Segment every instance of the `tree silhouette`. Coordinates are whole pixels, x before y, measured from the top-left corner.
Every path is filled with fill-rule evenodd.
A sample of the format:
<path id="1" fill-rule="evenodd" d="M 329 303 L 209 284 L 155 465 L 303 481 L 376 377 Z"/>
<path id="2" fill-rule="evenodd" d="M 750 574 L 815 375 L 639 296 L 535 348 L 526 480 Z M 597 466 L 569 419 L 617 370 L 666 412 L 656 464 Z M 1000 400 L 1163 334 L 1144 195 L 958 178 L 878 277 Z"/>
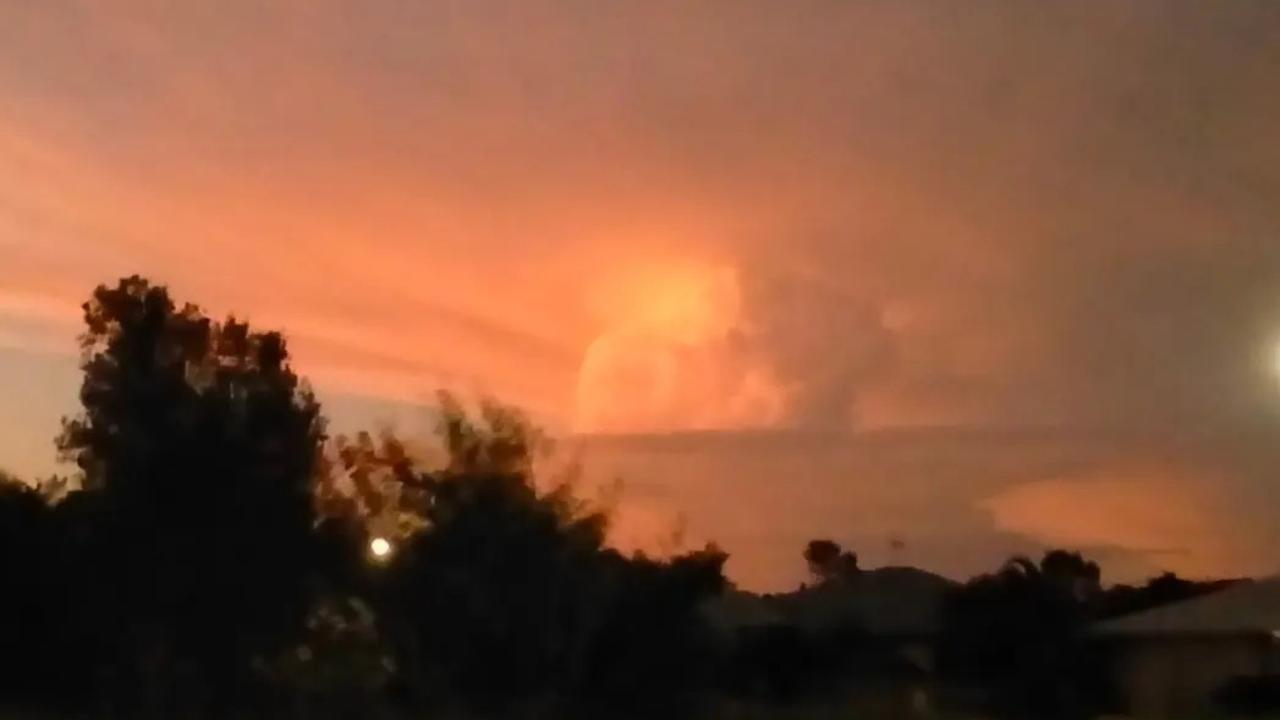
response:
<path id="1" fill-rule="evenodd" d="M 0 575 L 5 585 L 0 597 L 0 699 L 49 708 L 80 709 L 87 700 L 90 689 L 89 676 L 99 657 L 93 643 L 86 640 L 99 619 L 90 606 L 77 600 L 98 594 L 85 580 L 93 571 L 76 548 L 82 545 L 86 527 L 81 523 L 87 503 L 62 499 L 62 479 L 54 478 L 31 486 L 0 471 Z"/>
<path id="2" fill-rule="evenodd" d="M 7 697 L 23 697 L 47 688 L 41 676 L 53 664 L 47 654 L 51 648 L 46 644 L 55 623 L 49 602 L 56 594 L 49 571 L 51 532 L 50 510 L 37 490 L 6 473 L 0 472 L 0 575 L 6 587 L 0 593 L 0 636 L 3 640 L 3 650 L 0 654 L 0 695 Z"/>
<path id="3" fill-rule="evenodd" d="M 696 711 L 699 695 L 714 687 L 724 658 L 701 610 L 705 602 L 725 590 L 723 566 L 727 556 L 714 545 L 662 561 L 640 555 L 628 558 L 608 550 L 602 556 L 605 569 L 602 607 L 597 608 L 586 655 L 577 661 L 586 663 L 575 674 L 580 678 L 574 692 L 583 698 L 584 717 L 598 717 L 606 713 L 613 717 L 675 717 Z"/>
<path id="4" fill-rule="evenodd" d="M 1097 613 L 1100 618 L 1113 618 L 1192 598 L 1222 589 L 1237 581 L 1225 580 L 1193 581 L 1182 578 L 1171 572 L 1166 572 L 1149 580 L 1141 586 L 1117 585 L 1107 589 L 1101 599 Z"/>
<path id="5" fill-rule="evenodd" d="M 1010 559 L 997 573 L 976 577 L 950 594 L 944 607 L 943 632 L 939 649 L 940 669 L 954 680 L 988 691 L 984 709 L 1002 716 L 1072 717 L 1082 712 L 1088 692 L 1092 692 L 1088 650 L 1082 631 L 1090 617 L 1090 605 L 1097 597 L 1100 575 L 1097 565 L 1077 554 L 1058 550 L 1046 553 L 1039 564 L 1023 556 Z"/>
<path id="6" fill-rule="evenodd" d="M 1096 601 L 1102 591 L 1100 567 L 1094 562 L 1086 559 L 1079 553 L 1059 549 L 1047 552 L 1042 559 L 1039 569 L 1045 580 L 1080 603 L 1091 605 Z"/>
<path id="7" fill-rule="evenodd" d="M 553 703 L 564 712 L 605 702 L 615 709 L 671 700 L 707 674 L 704 652 L 710 642 L 697 608 L 723 587 L 723 554 L 711 549 L 667 560 L 623 556 L 605 546 L 606 517 L 578 500 L 568 479 L 540 489 L 533 466 L 544 440 L 520 412 L 486 402 L 475 418 L 447 395 L 441 397 L 439 436 L 446 456 L 442 469 L 422 469 L 394 438 L 341 443 L 335 468 L 353 490 L 344 495 L 330 479 L 324 506 L 339 514 L 344 510 L 402 532 L 386 565 L 366 564 L 368 588 L 383 636 L 390 645 L 404 685 L 419 706 L 448 705 L 495 710 Z M 403 514 L 417 514 L 417 522 L 403 522 Z M 356 531 L 348 537 L 367 538 L 369 533 Z M 387 525 L 387 512 L 400 518 Z"/>
<path id="8" fill-rule="evenodd" d="M 844 551 L 838 543 L 825 538 L 809 541 L 803 554 L 812 577 L 819 585 L 835 579 L 850 578 L 858 574 L 859 570 L 857 554 L 851 551 Z"/>
<path id="9" fill-rule="evenodd" d="M 586 613 L 588 565 L 603 545 L 603 517 L 578 514 L 565 493 L 539 495 L 532 483 L 529 450 L 520 418 L 490 409 L 484 425 L 473 424 L 464 414 L 447 408 L 440 427 L 449 454 L 444 470 L 418 473 L 409 482 L 427 492 L 421 511 L 426 530 L 403 541 L 387 570 L 391 604 L 386 617 L 397 624 L 393 637 L 404 663 L 422 694 L 456 693 L 459 702 L 497 704 L 534 697 L 568 669 Z"/>
<path id="10" fill-rule="evenodd" d="M 121 689 L 187 682 L 223 700 L 247 677 L 250 658 L 291 636 L 305 616 L 307 600 L 304 582 L 312 560 L 311 476 L 324 431 L 318 404 L 289 367 L 284 339 L 276 333 L 258 333 L 233 318 L 213 323 L 194 305 L 176 306 L 165 289 L 136 276 L 97 289 L 84 308 L 82 414 L 65 422 L 58 449 L 81 468 L 83 543 L 77 550 L 93 569 L 89 593 L 78 601 L 95 607 L 97 639 L 111 658 L 111 687 Z"/>

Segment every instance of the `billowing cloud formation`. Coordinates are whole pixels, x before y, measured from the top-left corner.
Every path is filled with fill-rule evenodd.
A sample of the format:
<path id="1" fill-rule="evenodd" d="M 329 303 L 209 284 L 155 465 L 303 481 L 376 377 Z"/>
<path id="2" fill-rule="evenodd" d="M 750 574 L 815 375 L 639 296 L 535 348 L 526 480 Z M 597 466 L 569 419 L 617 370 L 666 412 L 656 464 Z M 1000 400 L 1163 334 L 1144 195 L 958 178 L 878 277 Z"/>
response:
<path id="1" fill-rule="evenodd" d="M 1267 550 L 1280 536 L 1273 522 L 1244 513 L 1216 488 L 1227 479 L 1217 474 L 1189 475 L 1180 467 L 1151 468 L 1123 466 L 1105 469 L 1105 476 L 1043 480 L 1014 486 L 980 504 L 991 511 L 998 529 L 1029 535 L 1054 546 L 1126 550 L 1128 567 L 1113 568 L 1138 574 L 1176 567 L 1183 572 L 1202 576 L 1267 574 L 1275 571 L 1275 555 Z"/>
<path id="2" fill-rule="evenodd" d="M 771 507 L 793 507 L 769 537 L 739 533 L 729 512 L 687 495 L 707 476 L 722 493 L 740 467 L 738 446 L 703 435 L 679 467 L 626 455 L 628 472 L 685 488 L 645 499 L 647 517 L 688 503 L 688 524 L 697 534 L 734 537 L 742 573 L 763 584 L 785 578 L 781 546 L 808 531 L 853 535 L 873 517 L 824 514 L 802 503 L 795 473 L 822 478 L 829 496 L 894 506 L 893 493 L 869 493 L 864 477 L 901 487 L 931 488 L 957 431 L 973 457 L 957 487 L 920 502 L 951 503 L 955 513 L 903 515 L 949 528 L 915 561 L 957 572 L 974 566 L 949 554 L 958 541 L 993 557 L 1021 543 L 1081 542 L 1146 554 L 1145 540 L 1099 520 L 1087 537 L 1063 535 L 1063 522 L 1039 511 L 1053 496 L 1120 509 L 1155 487 L 1194 487 L 1201 535 L 1230 517 L 1255 530 L 1174 567 L 1204 573 L 1223 556 L 1250 557 L 1249 569 L 1280 560 L 1263 547 L 1273 523 L 1263 511 L 1280 408 L 1274 357 L 1280 337 L 1280 122 L 1280 8 L 1270 1 L 1030 4 L 1019 2 L 875 4 L 823 0 L 714 3 L 420 3 L 316 1 L 270 4 L 12 3 L 0 8 L 0 384 L 25 388 L 40 356 L 72 353 L 76 305 L 95 283 L 135 271 L 168 281 L 179 295 L 288 329 L 301 367 L 344 408 L 375 398 L 412 404 L 440 385 L 495 394 L 527 406 L 554 430 L 668 433 L 721 430 L 777 452 L 756 464 L 783 477 Z M 802 461 L 788 449 L 795 433 L 860 449 L 875 432 L 906 432 L 905 461 L 843 473 L 844 460 Z M 1031 430 L 1075 469 L 1046 468 L 1000 440 Z M 43 469 L 33 449 L 0 433 L 4 462 Z M 1153 438 L 1098 457 L 1083 438 Z M 0 427 L 30 425 L 0 394 Z M 1201 443 L 1192 457 L 1181 452 L 1187 436 L 1244 439 Z"/>
<path id="3" fill-rule="evenodd" d="M 576 433 L 625 433 L 772 427 L 785 420 L 780 412 L 792 402 L 787 389 L 779 385 L 755 330 L 744 315 L 738 277 L 732 269 L 665 268 L 632 284 L 619 282 L 622 298 L 611 303 L 613 320 L 587 348 L 577 379 L 575 426 Z"/>

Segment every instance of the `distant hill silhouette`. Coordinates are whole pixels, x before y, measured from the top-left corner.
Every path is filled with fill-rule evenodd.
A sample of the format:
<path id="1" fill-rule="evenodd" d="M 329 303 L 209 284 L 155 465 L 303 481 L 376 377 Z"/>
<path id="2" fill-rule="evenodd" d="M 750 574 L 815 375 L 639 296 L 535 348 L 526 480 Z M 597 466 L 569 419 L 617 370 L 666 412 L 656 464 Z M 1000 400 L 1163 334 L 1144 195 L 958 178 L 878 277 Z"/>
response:
<path id="1" fill-rule="evenodd" d="M 787 593 L 762 595 L 735 589 L 710 602 L 706 610 L 714 625 L 723 629 L 771 625 L 789 625 L 805 631 L 817 633 L 842 628 L 856 628 L 872 636 L 891 637 L 916 637 L 932 635 L 939 629 L 941 609 L 946 593 L 957 584 L 939 575 L 915 568 L 891 566 L 861 572 Z"/>

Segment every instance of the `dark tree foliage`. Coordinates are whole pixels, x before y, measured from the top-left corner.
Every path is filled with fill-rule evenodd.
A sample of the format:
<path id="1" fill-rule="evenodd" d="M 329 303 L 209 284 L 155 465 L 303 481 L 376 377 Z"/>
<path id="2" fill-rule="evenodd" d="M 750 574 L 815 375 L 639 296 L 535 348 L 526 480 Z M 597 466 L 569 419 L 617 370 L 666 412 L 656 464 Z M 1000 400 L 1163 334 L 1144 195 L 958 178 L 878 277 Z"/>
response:
<path id="1" fill-rule="evenodd" d="M 566 493 L 540 496 L 530 481 L 527 454 L 520 438 L 505 434 L 501 425 L 481 431 L 460 415 L 447 417 L 444 427 L 451 459 L 443 472 L 419 474 L 418 482 L 430 495 L 422 509 L 426 530 L 405 540 L 387 571 L 393 604 L 387 618 L 401 621 L 391 637 L 401 648 L 404 667 L 420 689 L 435 694 L 452 691 L 469 704 L 506 702 L 534 697 L 561 681 L 572 666 L 592 604 L 593 561 L 602 548 L 604 525 L 601 516 L 577 516 Z"/>
<path id="2" fill-rule="evenodd" d="M 857 584 L 864 576 L 855 553 L 826 538 L 809 541 L 802 552 L 814 584 L 801 586 L 795 593 L 765 597 L 781 612 L 765 623 L 747 625 L 736 629 L 733 647 L 725 669 L 725 685 L 734 696 L 772 705 L 784 705 L 807 701 L 839 702 L 853 692 L 915 679 L 921 672 L 902 652 L 903 637 L 893 632 L 874 632 L 867 625 L 867 618 L 857 608 L 860 600 L 867 599 Z"/>
<path id="3" fill-rule="evenodd" d="M 533 466 L 548 444 L 519 412 L 488 401 L 475 417 L 448 394 L 441 394 L 438 438 L 444 467 L 427 471 L 393 434 L 335 439 L 333 458 L 317 482 L 317 506 L 325 518 L 319 532 L 333 549 L 346 592 L 373 597 L 382 634 L 396 661 L 400 686 L 424 710 L 443 705 L 500 712 L 532 707 L 561 715 L 680 714 L 717 683 L 722 649 L 700 610 L 706 601 L 723 590 L 725 555 L 713 547 L 667 559 L 624 555 L 604 545 L 607 517 L 579 500 L 573 492 L 574 468 L 562 476 L 542 477 Z M 366 543 L 375 535 L 392 538 L 396 548 L 389 563 L 371 562 Z"/>
<path id="4" fill-rule="evenodd" d="M 1012 559 L 997 573 L 976 577 L 952 593 L 945 605 L 939 657 L 940 671 L 957 683 L 985 691 L 984 710 L 1008 717 L 1073 717 L 1083 713 L 1093 692 L 1089 649 L 1083 633 L 1099 589 L 1100 573 L 1097 565 L 1072 552 L 1054 551 L 1046 554 L 1039 564 L 1022 557 Z"/>
<path id="5" fill-rule="evenodd" d="M 209 320 L 193 305 L 176 306 L 165 289 L 134 277 L 97 289 L 84 307 L 82 414 L 65 422 L 58 449 L 82 469 L 81 490 L 68 500 L 76 509 L 79 543 L 72 551 L 84 571 L 76 601 L 111 673 L 100 679 L 115 693 L 131 687 L 185 683 L 219 700 L 246 676 L 251 658 L 292 636 L 306 614 L 305 580 L 312 561 L 311 477 L 324 432 L 318 405 L 290 368 L 284 339 L 276 333 L 258 333 L 233 318 L 220 323 Z"/>
<path id="6" fill-rule="evenodd" d="M 725 686 L 733 696 L 771 705 L 785 705 L 817 699 L 828 700 L 840 697 L 856 686 L 865 686 L 901 669 L 892 648 L 878 642 L 862 628 L 852 624 L 815 630 L 788 623 L 778 623 L 739 629 L 725 671 Z"/>
<path id="7" fill-rule="evenodd" d="M 1064 594 L 1085 605 L 1092 605 L 1102 592 L 1100 567 L 1094 562 L 1086 559 L 1079 553 L 1062 550 L 1051 550 L 1044 555 L 1040 563 L 1040 573 L 1043 579 Z"/>
<path id="8" fill-rule="evenodd" d="M 724 591 L 723 565 L 726 555 L 713 546 L 667 560 L 660 560 L 639 556 L 629 558 L 608 550 L 599 559 L 604 566 L 602 607 L 598 608 L 592 632 L 574 693 L 582 698 L 582 710 L 601 709 L 613 716 L 670 717 L 694 711 L 701 694 L 714 686 L 722 659 L 714 637 L 699 610 L 706 600 Z M 600 713 L 588 713 L 586 717 L 598 717 Z"/>
<path id="9" fill-rule="evenodd" d="M 1046 553 L 1038 565 L 1025 558 L 1013 558 L 998 573 L 976 577 L 952 593 L 945 606 L 939 649 L 940 671 L 950 681 L 981 692 L 985 696 L 982 709 L 1009 717 L 1070 717 L 1113 708 L 1118 699 L 1107 678 L 1110 647 L 1090 640 L 1085 629 L 1091 623 L 1188 599 L 1221 589 L 1234 581 L 1226 580 L 1195 582 L 1166 573 L 1138 586 L 1120 585 L 1102 589 L 1100 568 L 1077 553 L 1057 550 Z M 1231 699 L 1254 701 L 1254 687 L 1239 685 Z"/>
<path id="10" fill-rule="evenodd" d="M 1097 613 L 1099 619 L 1113 618 L 1146 610 L 1175 602 L 1180 602 L 1223 589 L 1237 581 L 1227 580 L 1194 581 L 1182 578 L 1173 573 L 1167 572 L 1149 580 L 1141 586 L 1117 585 L 1107 589 L 1099 601 Z"/>
<path id="11" fill-rule="evenodd" d="M 58 620 L 48 602 L 56 596 L 57 576 L 51 565 L 51 510 L 36 489 L 0 471 L 0 577 L 4 577 L 5 587 L 0 592 L 0 636 L 4 648 L 0 655 L 0 697 L 31 699 L 49 690 L 56 683 L 44 674 L 58 659 L 49 656 L 53 648 L 49 640 Z"/>
<path id="12" fill-rule="evenodd" d="M 88 634 L 99 620 L 82 598 L 96 594 L 85 580 L 94 570 L 76 549 L 87 546 L 85 519 L 89 504 L 77 495 L 62 500 L 65 480 L 54 478 L 32 486 L 0 472 L 0 578 L 4 578 L 0 606 L 0 701 L 22 705 L 74 709 L 82 707 L 89 697 L 91 672 L 99 658 Z"/>
<path id="13" fill-rule="evenodd" d="M 476 421 L 446 395 L 439 429 L 447 460 L 441 470 L 419 470 L 392 438 L 379 447 L 366 438 L 342 445 L 339 462 L 355 493 L 328 492 L 320 503 L 331 512 L 359 510 L 371 523 L 403 533 L 388 564 L 367 573 L 383 636 L 392 649 L 404 688 L 418 706 L 438 707 L 442 705 L 495 711 L 521 707 L 554 707 L 560 713 L 608 704 L 613 712 L 659 702 L 673 707 L 700 686 L 708 670 L 709 635 L 698 611 L 704 600 L 722 590 L 724 554 L 712 549 L 664 561 L 623 556 L 605 546 L 606 517 L 577 501 L 567 480 L 540 490 L 532 467 L 542 440 L 520 413 L 492 404 L 485 405 Z"/>
<path id="14" fill-rule="evenodd" d="M 732 695 L 758 702 L 789 703 L 814 694 L 814 678 L 820 675 L 825 676 L 827 668 L 834 666 L 835 662 L 816 651 L 810 638 L 801 629 L 791 624 L 777 623 L 742 628 L 737 631 L 731 657 L 725 669 L 724 683 Z"/>
<path id="15" fill-rule="evenodd" d="M 853 577 L 860 571 L 857 554 L 852 551 L 846 551 L 837 543 L 828 539 L 817 539 L 809 542 L 805 548 L 804 555 L 810 574 L 815 581 L 820 584 L 836 579 Z"/>

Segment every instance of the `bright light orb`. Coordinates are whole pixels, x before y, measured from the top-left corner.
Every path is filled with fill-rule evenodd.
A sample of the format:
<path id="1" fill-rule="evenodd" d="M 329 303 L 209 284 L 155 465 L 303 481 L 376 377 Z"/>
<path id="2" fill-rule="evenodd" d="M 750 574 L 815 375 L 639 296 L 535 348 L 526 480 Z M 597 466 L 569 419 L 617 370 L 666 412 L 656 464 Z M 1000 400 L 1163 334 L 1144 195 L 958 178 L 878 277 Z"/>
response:
<path id="1" fill-rule="evenodd" d="M 375 558 L 379 559 L 383 559 L 389 556 L 392 550 L 391 543 L 386 539 L 382 537 L 376 537 L 370 541 L 370 551 Z"/>

